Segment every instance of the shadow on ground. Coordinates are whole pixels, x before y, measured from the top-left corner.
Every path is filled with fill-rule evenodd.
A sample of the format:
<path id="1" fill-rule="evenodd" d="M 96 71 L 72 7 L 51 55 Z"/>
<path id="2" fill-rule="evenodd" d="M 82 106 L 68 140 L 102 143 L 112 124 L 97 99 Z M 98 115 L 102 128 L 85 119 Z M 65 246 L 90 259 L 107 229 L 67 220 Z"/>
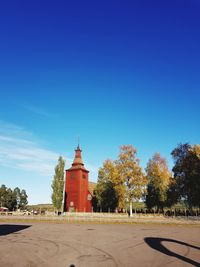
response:
<path id="1" fill-rule="evenodd" d="M 8 235 L 12 233 L 18 232 L 30 227 L 32 226 L 30 225 L 21 225 L 7 224 L 4 224 L 0 225 L 0 236 L 7 235 Z"/>
<path id="2" fill-rule="evenodd" d="M 197 262 L 191 259 L 176 253 L 166 248 L 162 243 L 163 242 L 167 242 L 174 243 L 185 246 L 191 248 L 195 249 L 200 250 L 200 247 L 195 246 L 184 242 L 172 239 L 164 238 L 147 237 L 143 239 L 151 248 L 156 250 L 164 254 L 169 256 L 176 257 L 176 258 L 193 265 L 194 266 L 200 266 L 200 262 Z"/>

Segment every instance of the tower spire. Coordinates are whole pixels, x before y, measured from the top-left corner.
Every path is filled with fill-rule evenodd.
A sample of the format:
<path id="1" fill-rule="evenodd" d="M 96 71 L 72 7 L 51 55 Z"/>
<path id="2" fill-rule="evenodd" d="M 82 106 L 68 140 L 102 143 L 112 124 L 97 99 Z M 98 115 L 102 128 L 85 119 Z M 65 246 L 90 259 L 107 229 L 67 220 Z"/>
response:
<path id="1" fill-rule="evenodd" d="M 81 153 L 82 151 L 79 146 L 79 143 L 77 147 L 75 150 L 75 156 L 72 166 L 74 166 L 83 168 L 84 164 L 83 165 L 82 157 Z"/>
<path id="2" fill-rule="evenodd" d="M 80 149 L 80 136 L 78 134 L 78 144 L 77 149 L 81 150 Z"/>

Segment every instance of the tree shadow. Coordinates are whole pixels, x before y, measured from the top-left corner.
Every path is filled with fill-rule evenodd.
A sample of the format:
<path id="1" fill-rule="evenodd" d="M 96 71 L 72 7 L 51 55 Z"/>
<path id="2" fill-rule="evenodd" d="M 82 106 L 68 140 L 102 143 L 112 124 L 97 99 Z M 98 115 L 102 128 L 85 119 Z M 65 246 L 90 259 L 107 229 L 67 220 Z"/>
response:
<path id="1" fill-rule="evenodd" d="M 18 232 L 27 228 L 31 227 L 31 225 L 21 225 L 7 224 L 3 224 L 1 225 L 0 226 L 0 236 L 6 235 L 16 232 Z"/>
<path id="2" fill-rule="evenodd" d="M 195 249 L 200 250 L 200 247 L 189 244 L 181 241 L 172 239 L 164 238 L 147 237 L 143 239 L 151 248 L 156 250 L 160 252 L 169 256 L 176 257 L 176 258 L 193 265 L 193 266 L 197 266 L 200 267 L 200 263 L 181 255 L 174 252 L 166 248 L 162 243 L 163 242 L 169 242 L 174 243 L 185 246 Z"/>

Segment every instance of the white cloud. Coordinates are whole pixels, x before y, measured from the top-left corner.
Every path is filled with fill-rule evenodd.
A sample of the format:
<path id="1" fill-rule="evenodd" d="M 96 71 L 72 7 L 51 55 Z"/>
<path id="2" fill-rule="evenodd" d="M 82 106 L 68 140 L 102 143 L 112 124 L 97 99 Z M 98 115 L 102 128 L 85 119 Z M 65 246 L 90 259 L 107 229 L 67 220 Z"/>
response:
<path id="1" fill-rule="evenodd" d="M 32 133 L 27 131 L 22 127 L 9 123 L 0 120 L 0 177 L 5 177 L 5 172 L 8 180 L 3 182 L 8 186 L 12 188 L 21 185 L 22 188 L 26 188 L 29 198 L 29 202 L 33 204 L 40 203 L 51 203 L 50 197 L 51 193 L 50 180 L 54 173 L 54 168 L 57 163 L 59 153 L 44 148 L 43 141 L 35 137 Z M 86 167 L 90 172 L 89 177 L 90 181 L 96 181 L 98 170 L 99 169 L 94 166 L 85 162 Z M 64 157 L 66 164 L 66 168 L 69 169 L 73 160 L 66 155 Z M 12 177 L 12 169 L 22 171 L 19 176 Z M 27 181 L 27 177 L 31 177 L 32 181 Z M 38 183 L 42 182 L 38 188 Z M 41 180 L 42 176 L 45 178 Z M 15 184 L 17 179 L 17 185 Z M 68 151 L 69 155 L 70 151 Z"/>
<path id="2" fill-rule="evenodd" d="M 12 168 L 17 168 L 25 171 L 29 171 L 37 173 L 41 175 L 53 175 L 54 171 L 54 167 L 56 163 L 59 156 L 58 154 L 47 149 L 41 148 L 38 141 L 34 138 L 32 134 L 26 131 L 21 127 L 11 124 L 5 123 L 0 120 L 0 165 Z"/>
<path id="3" fill-rule="evenodd" d="M 0 122 L 0 166 L 3 166 L 7 168 L 14 168 L 28 172 L 33 172 L 39 175 L 51 177 L 54 173 L 54 168 L 58 160 L 59 154 L 44 148 L 41 145 L 41 140 L 36 139 L 34 135 L 23 128 L 19 126 L 1 121 Z M 95 181 L 97 177 L 98 173 L 98 168 L 90 164 L 85 163 L 86 167 L 90 172 L 90 180 Z M 66 168 L 70 168 L 73 158 L 64 157 L 66 164 Z"/>

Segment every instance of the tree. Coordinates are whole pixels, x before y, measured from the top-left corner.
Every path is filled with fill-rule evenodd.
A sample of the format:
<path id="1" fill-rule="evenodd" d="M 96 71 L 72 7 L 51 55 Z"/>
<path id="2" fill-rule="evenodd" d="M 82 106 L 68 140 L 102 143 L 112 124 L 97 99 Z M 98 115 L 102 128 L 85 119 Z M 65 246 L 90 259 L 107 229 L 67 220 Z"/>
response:
<path id="1" fill-rule="evenodd" d="M 118 171 L 123 182 L 125 186 L 125 193 L 124 198 L 128 201 L 130 209 L 130 216 L 132 216 L 132 205 L 133 199 L 137 201 L 141 198 L 145 191 L 145 187 L 147 182 L 146 176 L 144 175 L 140 166 L 139 165 L 139 160 L 140 159 L 136 158 L 137 152 L 135 148 L 131 145 L 120 146 L 120 151 L 119 158 L 117 161 L 117 165 Z"/>
<path id="2" fill-rule="evenodd" d="M 56 167 L 55 168 L 55 173 L 53 178 L 52 185 L 51 186 L 53 191 L 52 194 L 52 203 L 54 207 L 57 211 L 57 212 L 61 209 L 63 198 L 64 180 L 64 172 L 65 162 L 61 156 L 60 156 L 58 160 L 58 163 Z"/>
<path id="3" fill-rule="evenodd" d="M 174 161 L 174 165 L 173 169 L 175 182 L 176 182 L 175 186 L 178 196 L 178 200 L 184 199 L 184 200 L 190 209 L 193 206 L 200 206 L 200 146 L 196 145 L 192 146 L 187 143 L 183 144 L 179 144 L 171 153 L 173 157 Z"/>
<path id="4" fill-rule="evenodd" d="M 147 175 L 148 183 L 147 189 L 146 204 L 148 208 L 157 207 L 157 209 L 163 211 L 164 206 L 168 205 L 167 204 L 167 194 L 171 181 L 171 173 L 169 172 L 167 164 L 165 159 L 161 157 L 159 153 L 155 153 L 152 158 L 148 162 L 146 170 Z"/>
<path id="5" fill-rule="evenodd" d="M 20 188 L 16 187 L 13 192 L 15 196 L 16 204 L 16 208 L 19 209 L 23 209 L 21 210 L 25 209 L 28 203 L 28 199 L 27 201 L 28 197 L 26 191 L 24 189 L 20 190 Z"/>
<path id="6" fill-rule="evenodd" d="M 179 199 L 179 191 L 177 186 L 176 181 L 174 177 L 171 177 L 170 180 L 169 186 L 167 191 L 167 195 L 166 206 L 169 207 L 170 207 L 177 203 Z"/>
<path id="7" fill-rule="evenodd" d="M 21 209 L 25 209 L 28 203 L 27 197 L 28 199 L 28 197 L 25 190 L 23 188 L 20 193 L 20 201 L 19 206 Z"/>
<path id="8" fill-rule="evenodd" d="M 28 203 L 27 199 L 28 197 L 25 190 L 24 189 L 20 190 L 18 187 L 13 190 L 9 188 L 8 188 L 4 185 L 2 185 L 0 189 L 0 206 L 4 206 L 13 211 L 14 210 L 20 208 L 24 209 Z"/>
<path id="9" fill-rule="evenodd" d="M 19 188 L 17 186 L 14 190 L 14 192 L 16 200 L 16 206 L 18 210 L 20 207 L 20 194 L 21 192 Z"/>
<path id="10" fill-rule="evenodd" d="M 7 205 L 7 187 L 3 184 L 2 186 L 1 184 L 0 193 L 0 206 L 2 207 L 6 207 Z"/>
<path id="11" fill-rule="evenodd" d="M 115 189 L 114 181 L 116 180 L 117 172 L 114 162 L 110 160 L 106 160 L 103 164 L 103 167 L 99 169 L 97 185 L 94 192 L 97 202 L 97 207 L 104 212 L 109 211 L 114 211 L 116 208 L 118 204 L 118 200 L 117 193 Z"/>
<path id="12" fill-rule="evenodd" d="M 9 188 L 8 187 L 6 194 L 7 194 L 6 197 L 6 206 L 8 209 L 12 211 L 16 209 L 16 196 L 13 190 Z"/>
<path id="13" fill-rule="evenodd" d="M 191 194 L 192 192 L 190 200 L 191 204 L 191 205 L 200 207 L 200 145 L 196 145 L 198 144 L 194 145 L 192 150 L 190 153 L 190 164 L 191 162 L 190 169 L 192 164 L 193 168 L 192 170 L 191 168 L 191 180 L 190 178 L 191 184 L 192 189 Z"/>

